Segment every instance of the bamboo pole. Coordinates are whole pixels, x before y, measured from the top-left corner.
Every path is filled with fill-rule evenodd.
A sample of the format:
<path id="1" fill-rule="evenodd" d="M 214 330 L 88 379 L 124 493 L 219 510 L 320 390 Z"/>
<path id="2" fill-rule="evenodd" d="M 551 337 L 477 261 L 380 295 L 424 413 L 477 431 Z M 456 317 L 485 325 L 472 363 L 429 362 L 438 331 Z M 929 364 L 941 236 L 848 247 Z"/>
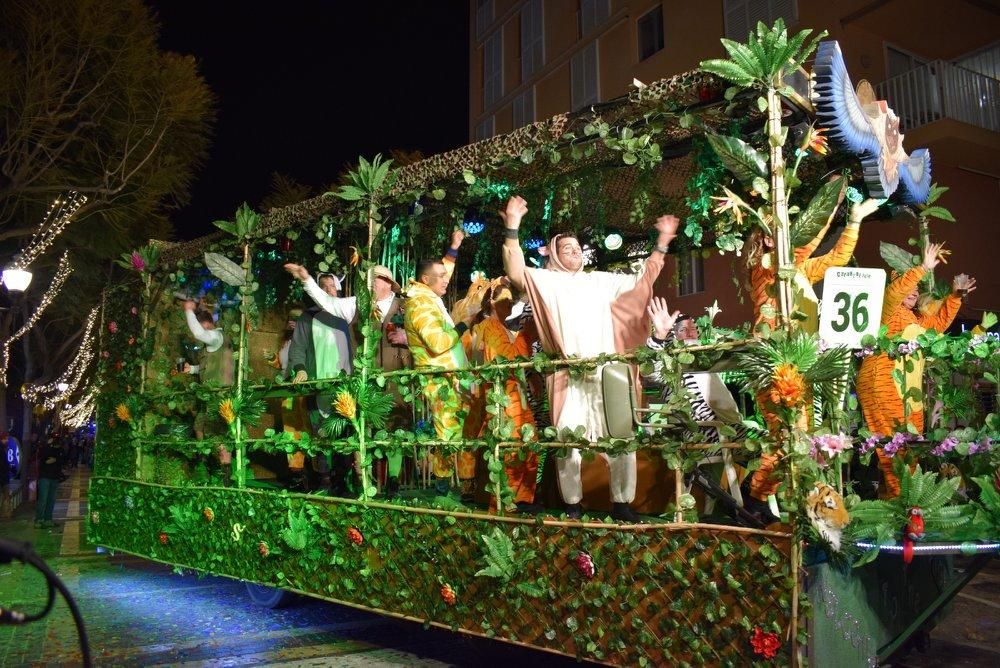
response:
<path id="1" fill-rule="evenodd" d="M 780 309 L 779 323 L 786 328 L 790 328 L 793 303 L 790 280 L 780 278 L 781 270 L 792 266 L 788 212 L 785 188 L 783 145 L 781 98 L 773 84 L 766 90 L 768 112 L 767 131 L 770 153 L 771 182 L 770 187 L 774 231 L 773 238 L 775 242 L 779 275 L 778 285 Z"/>
<path id="2" fill-rule="evenodd" d="M 246 312 L 248 295 L 244 294 L 241 296 L 240 319 L 240 327 L 238 343 L 239 357 L 239 362 L 237 366 L 236 391 L 236 397 L 242 401 L 249 356 L 249 345 L 247 333 L 247 327 L 248 321 Z M 234 423 L 234 432 L 236 451 L 235 474 L 237 488 L 245 488 L 245 443 L 243 439 L 243 427 L 241 418 L 237 412 Z M 243 263 L 245 282 L 246 287 L 252 285 L 253 278 L 251 269 L 250 246 L 248 241 L 243 244 Z"/>

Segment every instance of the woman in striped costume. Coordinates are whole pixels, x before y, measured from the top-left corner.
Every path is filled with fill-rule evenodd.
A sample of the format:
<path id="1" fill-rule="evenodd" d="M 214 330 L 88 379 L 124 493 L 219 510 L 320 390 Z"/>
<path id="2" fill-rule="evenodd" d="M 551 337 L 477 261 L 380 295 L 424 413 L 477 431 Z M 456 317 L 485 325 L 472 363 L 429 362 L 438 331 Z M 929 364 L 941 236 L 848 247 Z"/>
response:
<path id="1" fill-rule="evenodd" d="M 868 429 L 874 434 L 887 436 L 897 431 L 906 431 L 908 423 L 918 434 L 924 431 L 923 403 L 909 398 L 904 409 L 903 397 L 904 389 L 893 378 L 893 372 L 897 369 L 904 374 L 905 390 L 912 388 L 922 389 L 923 383 L 922 375 L 924 363 L 921 353 L 908 356 L 913 363 L 913 369 L 908 373 L 904 367 L 907 355 L 892 359 L 883 354 L 868 356 L 861 364 L 856 385 L 857 394 Z M 929 329 L 943 331 L 949 327 L 960 309 L 963 297 L 975 289 L 975 280 L 961 273 L 953 279 L 953 290 L 934 313 L 922 314 L 916 310 L 919 295 L 918 286 L 921 279 L 938 265 L 941 244 L 930 244 L 926 247 L 921 265 L 912 268 L 891 282 L 885 292 L 881 322 L 888 327 L 888 336 L 900 335 L 910 342 Z M 900 494 L 899 480 L 892 471 L 892 458 L 880 447 L 877 452 L 885 481 L 883 497 L 894 498 Z"/>

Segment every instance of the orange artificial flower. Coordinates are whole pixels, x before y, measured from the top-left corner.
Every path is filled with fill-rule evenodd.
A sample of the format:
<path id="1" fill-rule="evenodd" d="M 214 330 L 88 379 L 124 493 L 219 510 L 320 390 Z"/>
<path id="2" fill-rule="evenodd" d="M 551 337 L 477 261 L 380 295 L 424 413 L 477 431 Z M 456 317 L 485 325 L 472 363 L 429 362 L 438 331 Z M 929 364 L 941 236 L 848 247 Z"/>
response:
<path id="1" fill-rule="evenodd" d="M 130 412 L 127 406 L 123 402 L 116 407 L 115 412 L 116 416 L 123 422 L 130 422 L 131 418 Z"/>
<path id="2" fill-rule="evenodd" d="M 805 394 L 805 381 L 795 365 L 786 363 L 775 367 L 769 391 L 771 401 L 777 406 L 793 407 L 798 405 L 803 401 Z"/>
<path id="3" fill-rule="evenodd" d="M 361 260 L 361 256 L 358 248 L 354 246 L 348 247 L 352 250 L 352 254 L 350 260 L 351 266 L 357 266 Z"/>
<path id="4" fill-rule="evenodd" d="M 227 424 L 232 424 L 236 417 L 234 407 L 231 399 L 226 399 L 220 403 L 218 411 L 221 417 L 225 420 Z"/>
<path id="5" fill-rule="evenodd" d="M 826 155 L 828 152 L 828 138 L 823 134 L 828 130 L 824 128 L 816 128 L 811 126 L 804 139 L 800 150 L 811 150 L 821 155 Z"/>
<path id="6" fill-rule="evenodd" d="M 361 545 L 363 542 L 363 536 L 359 530 L 354 527 L 350 527 L 347 532 L 347 537 L 350 542 L 356 545 Z"/>
<path id="7" fill-rule="evenodd" d="M 353 396 L 346 391 L 342 391 L 337 395 L 334 407 L 337 413 L 343 417 L 350 420 L 354 420 L 356 416 L 357 405 Z"/>

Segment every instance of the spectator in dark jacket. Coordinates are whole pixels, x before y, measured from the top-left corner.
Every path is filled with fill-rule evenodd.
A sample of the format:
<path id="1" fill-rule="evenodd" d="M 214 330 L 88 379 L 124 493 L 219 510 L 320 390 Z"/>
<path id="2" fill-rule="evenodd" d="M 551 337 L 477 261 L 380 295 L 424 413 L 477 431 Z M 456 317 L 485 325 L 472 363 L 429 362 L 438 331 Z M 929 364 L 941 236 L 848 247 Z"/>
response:
<path id="1" fill-rule="evenodd" d="M 56 494 L 59 483 L 63 477 L 62 469 L 63 455 L 61 444 L 56 436 L 51 436 L 42 444 L 39 456 L 39 468 L 38 495 L 36 507 L 35 522 L 35 528 L 48 528 L 57 525 L 52 519 Z"/>

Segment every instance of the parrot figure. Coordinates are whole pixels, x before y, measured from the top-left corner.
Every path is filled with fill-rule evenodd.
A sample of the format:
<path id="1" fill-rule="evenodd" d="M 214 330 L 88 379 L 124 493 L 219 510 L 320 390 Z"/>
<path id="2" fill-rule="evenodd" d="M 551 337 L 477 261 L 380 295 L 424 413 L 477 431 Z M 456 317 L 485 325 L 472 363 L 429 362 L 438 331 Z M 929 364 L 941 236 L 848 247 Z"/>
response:
<path id="1" fill-rule="evenodd" d="M 924 521 L 921 508 L 915 506 L 910 508 L 909 513 L 909 520 L 904 532 L 903 543 L 903 560 L 905 564 L 909 564 L 912 560 L 914 552 L 914 545 L 915 541 L 922 539 L 924 535 Z"/>

